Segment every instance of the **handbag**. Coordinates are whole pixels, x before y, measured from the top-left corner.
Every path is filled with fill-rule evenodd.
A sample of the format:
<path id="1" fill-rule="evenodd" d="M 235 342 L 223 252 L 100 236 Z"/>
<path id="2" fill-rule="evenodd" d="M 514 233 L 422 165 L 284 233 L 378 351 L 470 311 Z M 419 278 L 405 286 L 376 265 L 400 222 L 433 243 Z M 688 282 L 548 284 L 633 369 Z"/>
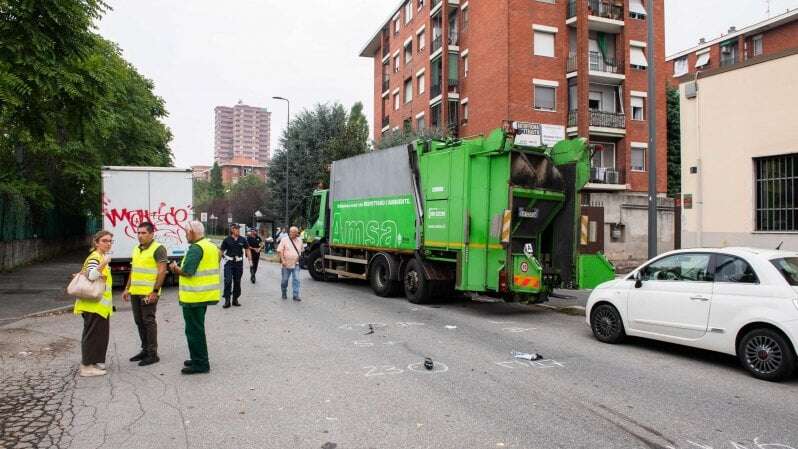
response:
<path id="1" fill-rule="evenodd" d="M 76 297 L 80 299 L 93 300 L 98 301 L 102 299 L 106 289 L 105 280 L 101 277 L 93 281 L 89 280 L 84 272 L 80 272 L 73 277 L 66 289 L 68 295 Z"/>
<path id="2" fill-rule="evenodd" d="M 289 235 L 289 242 L 291 243 L 297 254 L 299 256 L 298 261 L 300 268 L 304 268 L 305 266 L 305 259 L 304 254 L 299 251 L 293 241 Z"/>

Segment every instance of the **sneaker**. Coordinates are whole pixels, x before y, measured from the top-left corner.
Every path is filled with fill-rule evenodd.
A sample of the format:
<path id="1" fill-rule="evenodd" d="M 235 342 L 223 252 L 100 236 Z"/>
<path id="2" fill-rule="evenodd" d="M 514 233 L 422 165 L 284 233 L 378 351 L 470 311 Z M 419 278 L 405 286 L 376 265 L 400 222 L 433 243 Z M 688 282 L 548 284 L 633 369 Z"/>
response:
<path id="1" fill-rule="evenodd" d="M 100 370 L 106 370 L 106 364 L 104 363 L 97 363 L 93 365 Z"/>
<path id="2" fill-rule="evenodd" d="M 81 365 L 79 373 L 81 377 L 93 377 L 106 375 L 108 371 L 98 369 L 98 368 L 92 365 Z"/>

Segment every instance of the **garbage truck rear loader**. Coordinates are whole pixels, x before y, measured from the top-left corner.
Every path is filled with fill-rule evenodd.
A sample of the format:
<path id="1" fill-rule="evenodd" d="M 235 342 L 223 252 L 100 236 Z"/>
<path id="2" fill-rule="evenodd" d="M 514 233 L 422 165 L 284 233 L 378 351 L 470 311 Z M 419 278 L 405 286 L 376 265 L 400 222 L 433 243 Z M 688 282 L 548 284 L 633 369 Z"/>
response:
<path id="1" fill-rule="evenodd" d="M 403 292 L 412 303 L 423 303 L 456 290 L 528 303 L 545 301 L 554 288 L 589 288 L 614 277 L 614 268 L 601 253 L 579 253 L 579 240 L 584 238 L 583 216 L 580 211 L 580 192 L 589 179 L 590 155 L 584 139 L 564 140 L 549 148 L 518 145 L 517 129 L 509 125 L 488 135 L 458 140 L 419 140 L 407 146 L 381 150 L 333 162 L 329 189 L 315 191 L 311 211 L 312 228 L 306 234 L 305 263 L 313 279 L 321 281 L 342 277 L 368 280 L 377 295 L 388 296 Z"/>

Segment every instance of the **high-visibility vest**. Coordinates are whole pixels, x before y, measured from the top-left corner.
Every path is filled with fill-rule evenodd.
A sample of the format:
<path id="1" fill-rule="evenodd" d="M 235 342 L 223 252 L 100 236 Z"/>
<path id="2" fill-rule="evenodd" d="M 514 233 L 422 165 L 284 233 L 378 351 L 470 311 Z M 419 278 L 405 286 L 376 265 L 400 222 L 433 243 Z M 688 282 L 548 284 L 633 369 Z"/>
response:
<path id="1" fill-rule="evenodd" d="M 79 315 L 84 312 L 93 313 L 97 314 L 107 319 L 113 314 L 112 293 L 112 287 L 113 283 L 110 268 L 107 266 L 103 269 L 102 274 L 105 278 L 106 289 L 101 300 L 85 299 L 77 299 L 73 311 L 74 315 Z M 86 270 L 89 262 L 93 260 L 102 263 L 102 257 L 97 251 L 93 251 L 84 262 L 82 271 Z"/>
<path id="2" fill-rule="evenodd" d="M 163 245 L 153 241 L 148 248 L 142 251 L 138 245 L 134 249 L 132 254 L 130 288 L 129 293 L 133 295 L 147 295 L 153 291 L 157 279 L 158 269 L 158 265 L 154 258 L 155 251 Z M 158 292 L 160 295 L 160 288 Z"/>
<path id="3" fill-rule="evenodd" d="M 219 302 L 221 294 L 221 287 L 220 266 L 219 249 L 212 243 L 208 240 L 204 238 L 194 243 L 202 248 L 203 255 L 195 273 L 193 276 L 188 276 L 180 275 L 179 284 L 179 302 L 184 303 Z M 181 265 L 184 265 L 186 258 L 184 258 Z"/>

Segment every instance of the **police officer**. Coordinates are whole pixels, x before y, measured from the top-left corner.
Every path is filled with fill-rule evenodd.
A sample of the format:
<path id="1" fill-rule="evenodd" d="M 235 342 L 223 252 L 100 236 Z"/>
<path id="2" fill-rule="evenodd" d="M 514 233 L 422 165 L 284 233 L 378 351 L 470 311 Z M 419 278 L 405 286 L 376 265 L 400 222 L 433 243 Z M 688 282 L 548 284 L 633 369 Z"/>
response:
<path id="1" fill-rule="evenodd" d="M 256 283 L 256 273 L 258 268 L 260 253 L 262 249 L 263 241 L 258 234 L 257 229 L 253 228 L 252 227 L 246 240 L 251 252 L 250 266 L 251 278 L 252 283 Z"/>
<path id="2" fill-rule="evenodd" d="M 218 248 L 208 240 L 204 238 L 204 225 L 198 221 L 191 221 L 186 230 L 188 240 L 191 244 L 180 267 L 174 262 L 169 266 L 173 273 L 179 275 L 179 301 L 183 314 L 190 359 L 185 361 L 181 373 L 188 375 L 203 373 L 207 373 L 210 369 L 205 328 L 205 317 L 207 306 L 218 304 L 220 291 L 219 280 L 220 255 Z"/>
<path id="3" fill-rule="evenodd" d="M 229 308 L 231 305 L 231 294 L 232 294 L 232 306 L 240 306 L 238 299 L 241 293 L 241 287 L 240 283 L 243 272 L 243 260 L 245 256 L 250 261 L 250 253 L 247 240 L 240 235 L 240 230 L 239 225 L 234 223 L 230 229 L 230 235 L 223 240 L 221 247 L 222 255 L 225 260 L 224 269 L 224 289 L 223 296 L 225 300 L 223 308 Z"/>

